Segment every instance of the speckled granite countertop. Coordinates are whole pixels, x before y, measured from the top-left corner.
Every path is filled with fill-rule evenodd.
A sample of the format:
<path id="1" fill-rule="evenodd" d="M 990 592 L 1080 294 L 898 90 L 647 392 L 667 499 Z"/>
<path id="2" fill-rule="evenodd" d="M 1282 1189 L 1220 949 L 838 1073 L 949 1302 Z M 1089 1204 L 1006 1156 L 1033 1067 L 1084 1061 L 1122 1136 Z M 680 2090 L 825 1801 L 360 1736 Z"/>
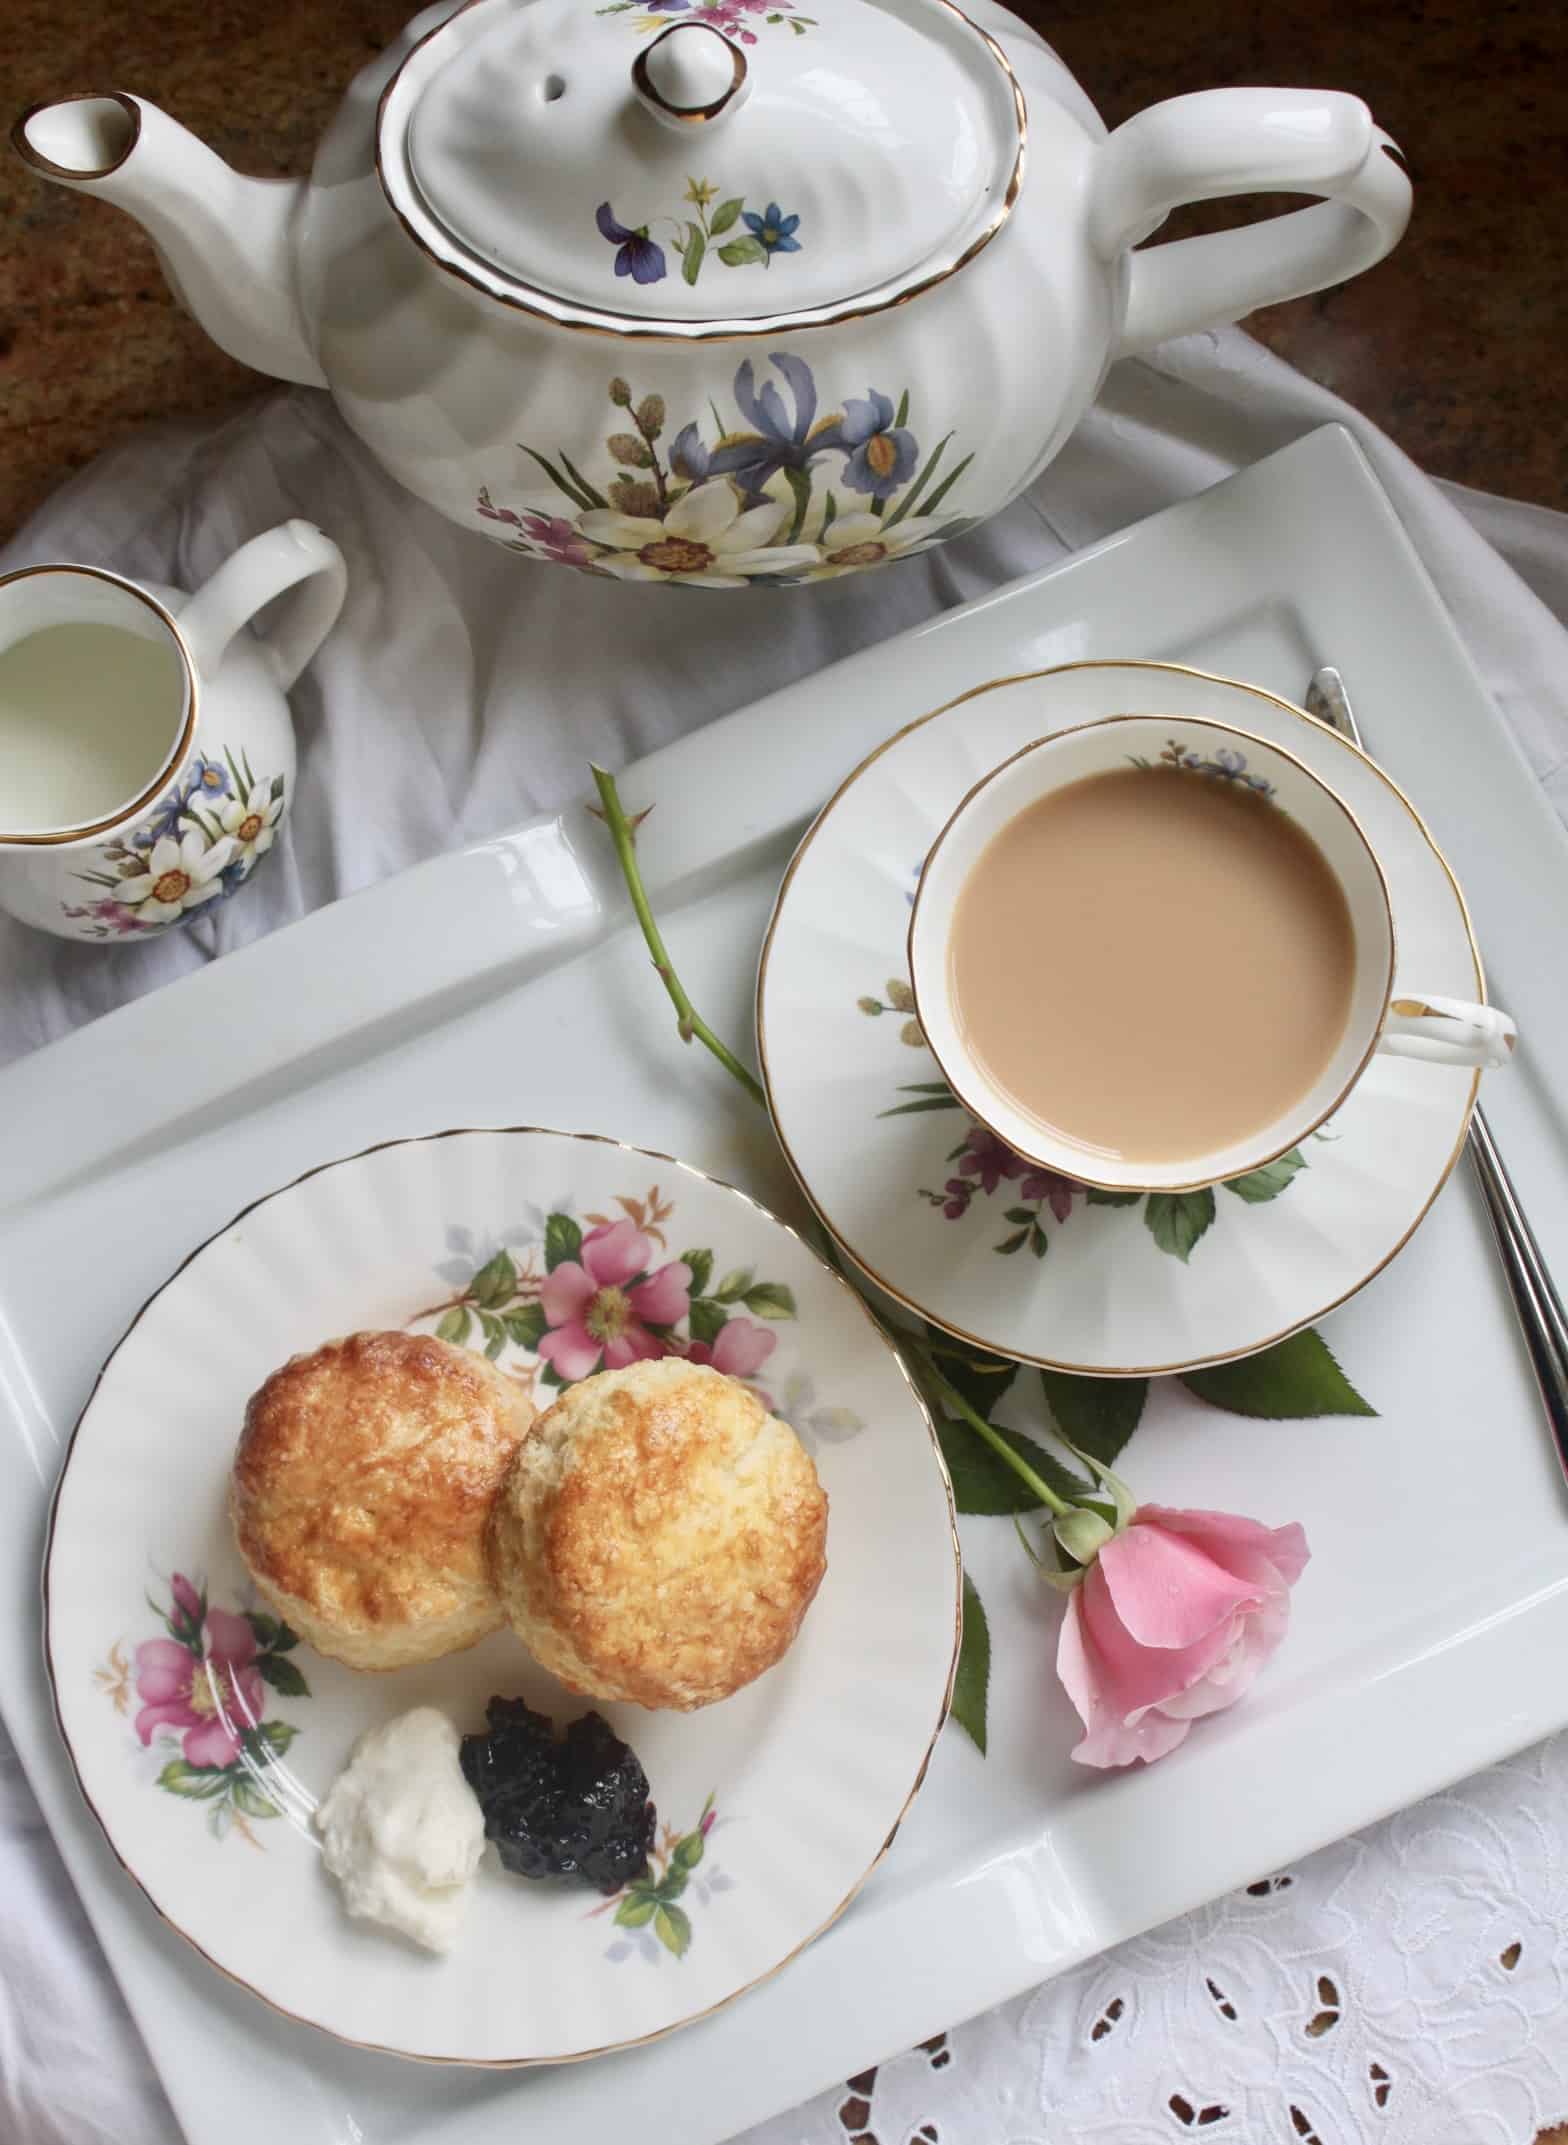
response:
<path id="1" fill-rule="evenodd" d="M 1220 0 L 1140 0 L 1113 10 L 1098 0 L 1014 0 L 1058 48 L 1112 124 L 1165 95 L 1245 81 L 1335 85 L 1360 92 L 1406 151 L 1416 182 L 1416 220 L 1393 257 L 1347 287 L 1257 315 L 1249 325 L 1278 353 L 1367 412 L 1432 473 L 1557 507 L 1568 505 L 1568 438 L 1557 384 L 1568 327 L 1568 169 L 1568 9 L 1561 0 L 1502 0 L 1481 9 L 1443 0 L 1274 0 L 1267 8 Z M 6 150 L 0 157 L 0 536 L 10 532 L 61 479 L 146 417 L 227 407 L 260 390 L 259 378 L 218 352 L 168 298 L 147 240 L 121 213 L 43 184 Z M 242 170 L 300 174 L 344 83 L 404 22 L 414 0 L 151 0 L 131 8 L 107 0 L 10 0 L 0 61 L 0 118 L 70 91 L 128 88 L 158 100 Z M 1169 230 L 1205 228 L 1196 213 Z"/>

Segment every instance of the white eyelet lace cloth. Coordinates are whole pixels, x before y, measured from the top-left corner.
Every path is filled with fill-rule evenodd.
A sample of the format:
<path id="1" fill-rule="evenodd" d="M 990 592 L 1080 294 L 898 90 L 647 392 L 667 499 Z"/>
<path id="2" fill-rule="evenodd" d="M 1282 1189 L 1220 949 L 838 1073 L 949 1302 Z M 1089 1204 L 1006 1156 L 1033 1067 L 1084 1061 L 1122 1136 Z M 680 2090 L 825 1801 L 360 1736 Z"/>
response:
<path id="1" fill-rule="evenodd" d="M 1568 2115 L 1568 1742 L 1565 1735 L 1270 1878 L 1132 1942 L 744 2137 L 744 2145 L 898 2145 L 1169 2145 L 1199 2137 L 1218 2145 L 1516 2145 Z"/>
<path id="2" fill-rule="evenodd" d="M 320 522 L 346 551 L 351 591 L 342 622 L 292 695 L 302 755 L 295 807 L 266 874 L 171 938 L 111 953 L 45 939 L 0 916 L 0 1063 L 341 893 L 577 795 L 590 756 L 615 767 L 769 690 L 1200 490 L 1328 420 L 1348 424 L 1378 471 L 1539 780 L 1568 818 L 1568 518 L 1428 481 L 1378 431 L 1234 330 L 1185 341 L 1113 372 L 1099 404 L 1028 496 L 962 541 L 883 573 L 797 593 L 672 594 L 575 579 L 476 542 L 400 494 L 316 393 L 279 394 L 227 422 L 167 427 L 132 442 L 69 484 L 0 555 L 0 569 L 68 557 L 191 588 L 248 536 L 296 513 Z M 748 2134 L 746 2145 L 1171 2145 L 1200 2136 L 1231 2145 L 1523 2145 L 1568 2109 L 1568 1736 L 1121 1950 Z M 0 1737 L 0 2145 L 172 2145 L 179 2132 L 2 1733 Z M 661 2134 L 656 2110 L 640 2135 L 652 2145 L 687 2145 Z"/>

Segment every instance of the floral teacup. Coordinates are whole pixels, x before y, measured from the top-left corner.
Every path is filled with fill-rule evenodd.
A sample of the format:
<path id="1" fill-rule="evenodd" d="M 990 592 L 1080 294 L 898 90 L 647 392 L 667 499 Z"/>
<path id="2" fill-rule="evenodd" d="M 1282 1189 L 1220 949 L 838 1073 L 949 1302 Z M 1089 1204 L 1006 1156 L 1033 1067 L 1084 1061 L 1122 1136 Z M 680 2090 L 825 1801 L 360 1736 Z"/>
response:
<path id="1" fill-rule="evenodd" d="M 909 926 L 909 961 L 916 1010 L 924 1035 L 951 1090 L 972 1116 L 1017 1155 L 1064 1178 L 1112 1191 L 1181 1192 L 1242 1177 L 1292 1150 L 1340 1107 L 1378 1051 L 1469 1069 L 1504 1064 L 1517 1040 L 1513 1022 L 1497 1009 L 1419 990 L 1396 974 L 1395 928 L 1383 866 L 1350 807 L 1293 753 L 1261 737 L 1209 719 L 1114 715 L 1036 740 L 981 779 L 960 802 L 925 859 Z M 1130 764 L 1170 767 L 1194 780 L 1242 784 L 1295 821 L 1325 859 L 1347 902 L 1352 942 L 1349 1012 L 1342 1033 L 1318 1075 L 1287 1111 L 1205 1153 L 1129 1158 L 1112 1149 L 1073 1142 L 1000 1085 L 967 1039 L 951 988 L 950 945 L 958 899 L 983 850 L 1019 813 L 1068 784 Z M 1163 1037 L 1149 1034 L 1149 1064 L 1158 1065 Z"/>
<path id="2" fill-rule="evenodd" d="M 242 885 L 271 846 L 291 798 L 296 754 L 285 693 L 333 626 L 345 595 L 345 571 L 339 548 L 310 524 L 296 519 L 255 538 L 230 558 L 194 597 L 174 589 L 149 588 L 97 568 L 63 564 L 26 568 L 0 579 L 0 906 L 27 923 L 67 938 L 102 942 L 144 938 L 179 924 Z M 310 584 L 273 633 L 259 638 L 239 630 L 263 606 L 300 581 Z"/>

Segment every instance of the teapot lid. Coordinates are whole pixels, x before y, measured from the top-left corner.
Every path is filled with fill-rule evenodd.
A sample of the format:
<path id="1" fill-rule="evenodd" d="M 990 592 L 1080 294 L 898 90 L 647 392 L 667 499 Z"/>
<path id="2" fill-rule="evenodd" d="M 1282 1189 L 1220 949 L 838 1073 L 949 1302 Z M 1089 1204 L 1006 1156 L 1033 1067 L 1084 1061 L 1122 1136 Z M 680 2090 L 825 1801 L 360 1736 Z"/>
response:
<path id="1" fill-rule="evenodd" d="M 1006 221 L 1022 179 L 1024 98 L 999 46 L 947 0 L 830 0 L 831 14 L 808 15 L 813 0 L 470 0 L 413 48 L 380 100 L 376 162 L 384 191 L 407 231 L 442 267 L 502 301 L 567 325 L 682 340 L 822 323 L 893 304 L 964 265 Z"/>

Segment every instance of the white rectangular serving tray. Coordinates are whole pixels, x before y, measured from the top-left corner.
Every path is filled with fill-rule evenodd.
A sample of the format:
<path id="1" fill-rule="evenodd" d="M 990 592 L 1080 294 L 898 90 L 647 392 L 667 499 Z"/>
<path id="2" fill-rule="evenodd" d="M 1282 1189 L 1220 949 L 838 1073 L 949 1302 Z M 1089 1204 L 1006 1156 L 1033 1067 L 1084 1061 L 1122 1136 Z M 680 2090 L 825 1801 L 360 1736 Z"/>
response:
<path id="1" fill-rule="evenodd" d="M 1174 1387 L 1153 1398 L 1129 1468 L 1141 1496 L 1304 1521 L 1315 1551 L 1287 1648 L 1253 1696 L 1152 1771 L 1087 1777 L 1067 1761 L 1074 1728 L 1050 1671 L 1055 1622 L 1003 1521 L 967 1521 L 964 1546 L 992 1618 L 991 1757 L 950 1729 L 893 1852 L 847 1916 L 798 1963 L 724 2014 L 658 2045 L 568 2069 L 501 2074 L 423 2068 L 353 2051 L 276 2017 L 202 1965 L 123 1878 L 75 1791 L 52 1725 L 40 1661 L 38 1571 L 46 1508 L 64 1445 L 99 1364 L 139 1305 L 189 1250 L 247 1202 L 314 1164 L 380 1140 L 451 1126 L 530 1122 L 604 1132 L 684 1156 L 798 1218 L 801 1208 L 760 1114 L 701 1052 L 683 1050 L 633 930 L 603 829 L 579 807 L 407 872 L 100 1021 L 0 1074 L 0 1533 L 9 1611 L 0 1622 L 0 1705 L 56 1837 L 193 2145 L 620 2144 L 629 2135 L 708 2145 L 1070 1964 L 1284 1863 L 1568 1723 L 1568 1511 L 1474 1188 L 1461 1170 L 1406 1253 L 1330 1322 L 1332 1343 L 1379 1419 L 1269 1426 L 1204 1411 Z M 628 807 L 658 803 L 640 838 L 644 868 L 683 976 L 714 1025 L 745 1042 L 756 953 L 777 880 L 805 824 L 847 770 L 888 732 L 987 677 L 1087 656 L 1158 656 L 1240 676 L 1298 699 L 1317 663 L 1338 663 L 1375 750 L 1421 804 L 1466 885 L 1496 995 L 1520 1020 L 1523 1061 L 1489 1088 L 1488 1109 L 1550 1259 L 1568 1271 L 1568 999 L 1560 984 L 1568 841 L 1483 688 L 1388 502 L 1347 434 L 1333 426 L 1059 566 L 867 651 L 654 755 L 621 777 Z"/>

